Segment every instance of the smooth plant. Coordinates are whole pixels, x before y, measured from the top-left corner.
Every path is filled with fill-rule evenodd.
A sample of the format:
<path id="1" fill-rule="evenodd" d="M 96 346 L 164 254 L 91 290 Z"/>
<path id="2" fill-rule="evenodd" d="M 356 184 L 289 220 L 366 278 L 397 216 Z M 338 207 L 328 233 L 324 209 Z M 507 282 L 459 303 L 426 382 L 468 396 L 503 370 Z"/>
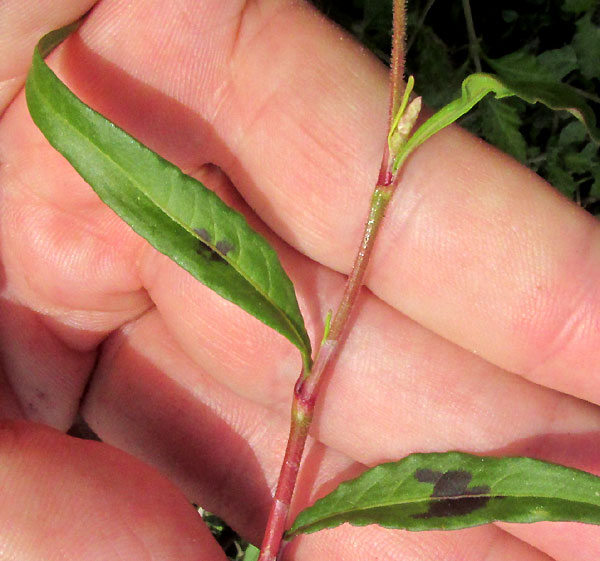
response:
<path id="1" fill-rule="evenodd" d="M 36 48 L 26 87 L 27 102 L 31 116 L 51 144 L 61 152 L 104 202 L 152 245 L 206 285 L 286 337 L 302 355 L 302 369 L 294 388 L 289 438 L 261 550 L 247 552 L 261 561 L 276 561 L 285 543 L 298 535 L 347 523 L 358 525 L 373 524 L 416 531 L 464 528 L 496 521 L 523 522 L 567 520 L 600 524 L 600 478 L 574 469 L 520 457 L 487 458 L 454 452 L 411 455 L 399 461 L 374 467 L 353 480 L 343 484 L 289 521 L 288 514 L 322 379 L 347 330 L 386 208 L 399 184 L 403 166 L 410 154 L 431 136 L 457 120 L 491 92 L 498 98 L 514 96 L 531 103 L 539 102 L 555 110 L 568 110 L 585 125 L 591 137 L 600 142 L 593 111 L 577 91 L 564 84 L 535 83 L 526 79 L 508 79 L 480 72 L 464 79 L 460 96 L 420 123 L 421 98 L 414 95 L 414 78 L 404 79 L 405 10 L 402 1 L 394 2 L 388 134 L 361 244 L 338 309 L 326 317 L 323 337 L 314 354 L 291 282 L 269 243 L 249 226 L 243 216 L 226 205 L 215 194 L 127 134 L 74 96 L 43 61 L 46 55 L 79 26 L 79 22 L 44 36 Z"/>

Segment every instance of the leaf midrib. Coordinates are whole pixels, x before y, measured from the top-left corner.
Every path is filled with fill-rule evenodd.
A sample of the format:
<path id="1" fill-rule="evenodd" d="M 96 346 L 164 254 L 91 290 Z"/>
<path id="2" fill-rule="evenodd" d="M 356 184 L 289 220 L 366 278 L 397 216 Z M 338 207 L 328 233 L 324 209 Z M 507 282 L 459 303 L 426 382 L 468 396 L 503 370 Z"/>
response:
<path id="1" fill-rule="evenodd" d="M 478 494 L 472 494 L 454 495 L 445 497 L 431 496 L 420 498 L 401 500 L 403 501 L 394 501 L 373 503 L 364 507 L 357 507 L 339 510 L 328 515 L 321 520 L 330 519 L 340 514 L 355 513 L 381 508 L 413 504 L 437 502 L 452 500 L 458 500 L 470 498 L 486 498 L 490 499 L 501 498 L 513 498 L 517 499 L 521 498 L 534 499 L 550 499 L 560 501 L 566 501 L 570 503 L 591 506 L 597 506 L 600 510 L 600 505 L 593 502 L 585 502 L 581 500 L 573 500 L 566 498 L 558 497 L 551 495 L 537 494 L 533 495 L 512 493 L 510 494 L 492 493 L 480 493 Z"/>

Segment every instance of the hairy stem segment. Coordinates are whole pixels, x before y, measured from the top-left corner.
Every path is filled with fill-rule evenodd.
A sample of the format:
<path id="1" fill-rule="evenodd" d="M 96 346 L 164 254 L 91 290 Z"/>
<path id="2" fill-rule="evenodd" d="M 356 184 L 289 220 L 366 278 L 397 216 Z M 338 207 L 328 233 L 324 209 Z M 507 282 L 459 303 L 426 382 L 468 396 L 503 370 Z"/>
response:
<path id="1" fill-rule="evenodd" d="M 393 30 L 391 60 L 390 68 L 391 74 L 391 85 L 389 109 L 389 116 L 390 124 L 394 117 L 399 107 L 403 89 L 403 82 L 405 58 L 405 47 L 406 7 L 405 0 L 395 0 L 393 6 Z"/>
<path id="2" fill-rule="evenodd" d="M 312 421 L 319 383 L 343 336 L 361 288 L 376 236 L 392 193 L 392 185 L 377 185 L 372 197 L 370 211 L 360 248 L 357 254 L 351 274 L 348 278 L 343 296 L 328 333 L 324 338 L 317 353 L 312 370 L 308 372 L 303 371 L 295 385 L 289 438 L 261 549 L 259 561 L 276 561 L 281 546 L 281 542 L 286 526 L 289 509 L 310 425 Z"/>
<path id="3" fill-rule="evenodd" d="M 388 117 L 390 128 L 399 109 L 404 89 L 403 75 L 404 77 L 405 55 L 406 0 L 394 0 L 393 5 L 393 23 L 392 46 L 390 67 L 389 113 Z M 387 185 L 391 183 L 393 179 L 391 169 L 393 162 L 393 156 L 390 152 L 389 144 L 386 143 L 384 150 L 381 167 L 377 184 L 380 185 Z"/>

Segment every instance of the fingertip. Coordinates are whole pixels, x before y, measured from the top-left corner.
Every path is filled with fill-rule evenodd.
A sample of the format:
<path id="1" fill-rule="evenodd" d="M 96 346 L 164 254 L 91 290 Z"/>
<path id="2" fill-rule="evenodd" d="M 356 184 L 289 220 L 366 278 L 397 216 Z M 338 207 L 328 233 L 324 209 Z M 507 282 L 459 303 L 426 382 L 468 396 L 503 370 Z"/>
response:
<path id="1" fill-rule="evenodd" d="M 3 490 L 3 500 L 0 504 L 0 525 L 4 530 L 0 536 L 0 551 L 7 551 L 22 561 L 45 559 L 75 560 L 104 558 L 107 553 L 112 557 L 133 560 L 196 560 L 199 556 L 210 561 L 222 561 L 224 555 L 193 508 L 173 485 L 156 471 L 124 453 L 103 443 L 79 440 L 43 426 L 21 422 L 7 422 L 0 424 L 0 485 Z"/>

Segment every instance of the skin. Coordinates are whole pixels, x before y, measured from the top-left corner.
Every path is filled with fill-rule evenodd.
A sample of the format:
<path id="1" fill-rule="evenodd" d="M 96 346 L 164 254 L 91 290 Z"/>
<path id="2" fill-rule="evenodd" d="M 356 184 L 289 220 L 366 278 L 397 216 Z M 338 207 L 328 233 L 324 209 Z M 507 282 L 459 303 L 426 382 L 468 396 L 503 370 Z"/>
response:
<path id="1" fill-rule="evenodd" d="M 44 32 L 76 18 L 94 3 L 82 1 L 28 2 L 9 0 L 0 4 L 0 21 L 10 32 L 0 44 L 2 103 L 0 150 L 2 294 L 0 300 L 0 484 L 4 491 L 0 509 L 0 559 L 224 560 L 223 556 L 189 503 L 190 499 L 225 517 L 245 538 L 260 541 L 286 437 L 292 389 L 301 365 L 297 351 L 284 339 L 209 291 L 127 229 L 44 139 L 28 116 L 22 86 L 33 45 Z M 369 465 L 417 451 L 459 450 L 487 454 L 526 454 L 600 473 L 598 350 L 600 346 L 600 233 L 597 221 L 559 195 L 533 173 L 455 126 L 430 140 L 411 157 L 383 225 L 351 331 L 322 389 L 294 511 Z M 358 245 L 386 134 L 387 72 L 377 61 L 304 2 L 283 0 L 123 1 L 99 1 L 79 32 L 49 57 L 49 64 L 83 100 L 215 190 L 273 242 L 295 284 L 312 339 L 319 341 L 323 317 L 337 302 Z M 286 550 L 284 559 L 489 561 L 597 559 L 600 554 L 600 530 L 591 526 L 563 524 L 492 525 L 456 532 L 408 533 L 377 528 L 342 528 L 297 539 Z M 85 396 L 80 411 L 105 443 L 92 443 L 65 436 Z"/>

